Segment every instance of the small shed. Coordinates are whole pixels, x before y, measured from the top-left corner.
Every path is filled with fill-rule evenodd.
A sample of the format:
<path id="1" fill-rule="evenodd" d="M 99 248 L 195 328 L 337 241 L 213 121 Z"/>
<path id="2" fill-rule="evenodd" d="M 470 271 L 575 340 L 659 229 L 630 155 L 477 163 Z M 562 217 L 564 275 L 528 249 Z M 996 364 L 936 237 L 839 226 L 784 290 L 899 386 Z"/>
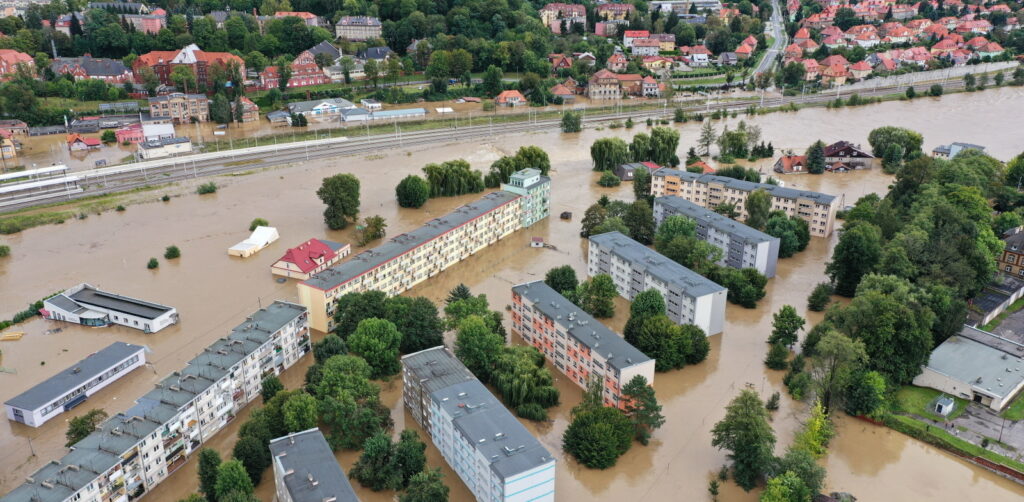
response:
<path id="1" fill-rule="evenodd" d="M 532 237 L 531 240 L 530 246 L 536 248 L 544 247 L 544 239 L 541 237 Z"/>
<path id="2" fill-rule="evenodd" d="M 954 411 L 956 407 L 956 402 L 952 397 L 943 395 L 935 400 L 933 411 L 940 416 L 946 417 Z"/>
<path id="3" fill-rule="evenodd" d="M 253 255 L 277 240 L 279 239 L 279 234 L 275 227 L 258 226 L 247 239 L 229 248 L 228 253 L 230 255 L 245 258 Z"/>

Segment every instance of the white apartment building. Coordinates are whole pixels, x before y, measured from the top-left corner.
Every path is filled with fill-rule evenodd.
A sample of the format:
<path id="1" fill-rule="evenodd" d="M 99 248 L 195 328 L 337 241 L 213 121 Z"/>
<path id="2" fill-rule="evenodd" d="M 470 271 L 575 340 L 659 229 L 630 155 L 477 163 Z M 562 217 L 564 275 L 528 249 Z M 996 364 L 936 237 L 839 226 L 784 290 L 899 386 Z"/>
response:
<path id="1" fill-rule="evenodd" d="M 628 237 L 618 232 L 610 232 L 589 237 L 588 266 L 588 275 L 607 274 L 611 276 L 620 295 L 631 300 L 638 294 L 649 289 L 657 289 L 664 297 L 668 318 L 679 324 L 692 324 L 702 329 L 708 337 L 723 331 L 727 289 Z"/>
<path id="2" fill-rule="evenodd" d="M 696 222 L 696 237 L 713 245 L 722 250 L 722 258 L 718 261 L 719 265 L 735 268 L 753 268 L 770 279 L 775 276 L 780 243 L 780 239 L 743 224 L 677 196 L 663 196 L 655 199 L 653 211 L 656 224 L 660 226 L 663 221 L 670 216 L 677 215 L 688 217 Z"/>
<path id="3" fill-rule="evenodd" d="M 403 357 L 403 400 L 407 409 L 426 431 L 446 461 L 480 502 L 553 502 L 555 498 L 556 461 L 552 456 L 482 383 L 478 381 L 446 347 L 439 346 Z"/>
<path id="4" fill-rule="evenodd" d="M 8 494 L 0 498 L 0 502 L 126 502 L 144 495 L 185 463 L 187 458 L 227 424 L 242 408 L 259 395 L 262 378 L 278 374 L 310 350 L 307 310 L 299 305 L 278 301 L 255 312 L 228 334 L 208 347 L 181 370 L 173 373 L 157 384 L 155 389 L 138 399 L 133 407 L 112 417 L 60 459 L 46 464 Z"/>
<path id="5" fill-rule="evenodd" d="M 531 224 L 549 213 L 549 178 L 540 175 L 533 183 L 520 188 L 528 194 L 522 195 L 506 189 L 490 193 L 475 202 L 459 207 L 449 214 L 429 221 L 422 227 L 394 237 L 377 247 L 360 253 L 341 264 L 316 274 L 297 286 L 300 302 L 310 310 L 312 328 L 324 332 L 334 329 L 333 317 L 336 300 L 347 293 L 380 290 L 391 296 L 402 293 L 514 232 Z"/>
<path id="6" fill-rule="evenodd" d="M 271 440 L 269 446 L 272 462 L 276 492 L 276 502 L 360 502 L 345 473 L 338 463 L 332 450 L 318 427 Z"/>
<path id="7" fill-rule="evenodd" d="M 540 280 L 512 287 L 511 329 L 543 353 L 549 361 L 579 387 L 586 389 L 593 378 L 602 381 L 604 405 L 623 409 L 627 401 L 622 399 L 621 390 L 635 376 L 643 376 L 650 385 L 654 383 L 655 361 L 634 347 L 623 338 Z"/>
<path id="8" fill-rule="evenodd" d="M 835 222 L 835 215 L 841 203 L 839 198 L 832 195 L 817 192 L 800 190 L 762 183 L 756 183 L 717 175 L 692 173 L 668 168 L 661 168 L 652 173 L 651 194 L 656 197 L 676 195 L 707 209 L 712 209 L 721 204 L 733 204 L 744 220 L 747 216 L 745 202 L 748 195 L 755 190 L 762 189 L 768 192 L 772 199 L 771 210 L 781 210 L 789 216 L 798 217 L 807 221 L 812 236 L 825 237 L 831 235 Z"/>
<path id="9" fill-rule="evenodd" d="M 103 291 L 83 282 L 44 301 L 43 316 L 49 319 L 70 322 L 97 327 L 115 324 L 141 330 L 147 333 L 155 333 L 178 322 L 178 314 L 175 308 L 136 299 Z"/>
<path id="10" fill-rule="evenodd" d="M 38 427 L 58 415 L 79 405 L 90 396 L 139 367 L 145 364 L 145 347 L 121 342 L 116 342 L 91 355 L 4 403 L 8 419 L 34 427 Z"/>

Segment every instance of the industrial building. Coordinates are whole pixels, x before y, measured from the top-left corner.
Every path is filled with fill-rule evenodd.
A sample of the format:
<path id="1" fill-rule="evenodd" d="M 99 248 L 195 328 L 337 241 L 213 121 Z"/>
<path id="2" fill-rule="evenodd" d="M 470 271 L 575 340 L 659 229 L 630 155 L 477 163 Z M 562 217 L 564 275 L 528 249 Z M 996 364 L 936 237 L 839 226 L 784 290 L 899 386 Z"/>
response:
<path id="1" fill-rule="evenodd" d="M 178 322 L 178 314 L 175 308 L 148 302 L 129 297 L 103 291 L 84 282 L 45 300 L 42 314 L 47 319 L 71 322 L 89 326 L 100 327 L 115 324 L 141 330 L 147 333 L 154 333 Z"/>
<path id="2" fill-rule="evenodd" d="M 338 463 L 330 446 L 318 427 L 304 431 L 293 433 L 270 441 L 269 447 L 272 460 L 276 493 L 276 502 L 355 502 L 359 501 L 345 473 Z"/>
<path id="3" fill-rule="evenodd" d="M 4 403 L 8 419 L 34 427 L 38 427 L 58 415 L 79 405 L 89 397 L 133 370 L 145 364 L 145 347 L 121 342 L 115 342 L 103 349 L 88 356 L 84 359 Z"/>
<path id="4" fill-rule="evenodd" d="M 456 472 L 479 502 L 553 502 L 555 498 L 556 461 L 547 450 L 445 346 L 439 346 L 403 357 L 403 402 L 414 418 L 426 431 L 451 468 Z"/>
<path id="5" fill-rule="evenodd" d="M 429 221 L 422 227 L 394 237 L 373 249 L 359 253 L 340 265 L 327 269 L 298 284 L 299 299 L 310 311 L 312 328 L 321 331 L 328 331 L 333 328 L 333 314 L 336 300 L 347 293 L 380 290 L 391 296 L 404 292 L 426 279 L 435 275 L 516 231 L 548 216 L 550 205 L 550 178 L 537 175 L 531 168 L 512 174 L 512 182 L 518 181 L 520 185 L 503 184 L 501 190 L 487 194 L 477 201 L 460 207 L 446 215 Z"/>
<path id="6" fill-rule="evenodd" d="M 696 222 L 696 237 L 717 247 L 722 250 L 722 257 L 717 264 L 734 268 L 753 268 L 770 279 L 775 275 L 780 243 L 779 239 L 677 196 L 663 196 L 655 199 L 653 211 L 656 224 L 660 226 L 663 221 L 670 216 L 677 215 L 688 217 Z"/>
<path id="7" fill-rule="evenodd" d="M 0 502 L 123 502 L 141 497 L 186 463 L 188 458 L 230 422 L 241 409 L 260 395 L 261 382 L 267 376 L 279 374 L 311 349 L 306 308 L 299 305 L 278 301 L 255 312 L 223 338 L 216 341 L 180 370 L 166 377 L 151 391 L 138 399 L 133 407 L 110 418 L 61 458 L 46 464 L 9 493 L 0 498 Z"/>
<path id="8" fill-rule="evenodd" d="M 622 398 L 621 389 L 635 376 L 643 376 L 650 385 L 654 381 L 655 361 L 631 345 L 623 338 L 561 295 L 541 280 L 512 287 L 511 329 L 543 353 L 548 360 L 574 383 L 585 390 L 592 379 L 602 380 L 604 405 L 623 409 L 626 403 Z"/>
<path id="9" fill-rule="evenodd" d="M 610 232 L 589 237 L 588 275 L 607 274 L 611 276 L 620 295 L 631 300 L 639 293 L 649 289 L 657 289 L 664 297 L 668 318 L 679 324 L 694 324 L 710 336 L 723 331 L 727 289 L 630 238 L 618 232 Z"/>
<path id="10" fill-rule="evenodd" d="M 987 406 L 997 413 L 1003 410 L 1024 387 L 1024 344 L 1017 341 L 965 325 L 959 334 L 950 337 L 932 351 L 928 362 L 920 374 L 913 379 L 913 385 L 935 389 L 950 395 Z"/>

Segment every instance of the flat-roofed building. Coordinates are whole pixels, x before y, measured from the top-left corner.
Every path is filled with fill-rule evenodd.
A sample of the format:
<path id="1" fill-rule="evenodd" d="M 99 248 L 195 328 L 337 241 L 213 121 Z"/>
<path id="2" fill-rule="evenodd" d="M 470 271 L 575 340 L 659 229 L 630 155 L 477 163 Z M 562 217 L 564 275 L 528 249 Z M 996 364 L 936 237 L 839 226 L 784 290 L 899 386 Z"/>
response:
<path id="1" fill-rule="evenodd" d="M 927 363 L 920 374 L 913 379 L 913 385 L 932 388 L 953 396 L 975 402 L 988 407 L 997 412 L 1003 410 L 1024 388 L 1024 343 L 965 325 L 959 334 L 950 337 L 933 350 Z"/>
<path id="2" fill-rule="evenodd" d="M 145 347 L 121 342 L 115 342 L 29 389 L 4 403 L 8 419 L 34 427 L 38 427 L 58 415 L 79 405 L 89 397 L 133 370 L 145 364 Z"/>
<path id="3" fill-rule="evenodd" d="M 700 174 L 668 168 L 663 168 L 652 172 L 651 194 L 656 197 L 668 195 L 676 195 L 707 209 L 712 209 L 721 204 L 733 204 L 744 220 L 747 216 L 745 204 L 747 196 L 755 190 L 761 189 L 768 192 L 772 197 L 771 210 L 781 210 L 789 216 L 798 217 L 808 222 L 811 236 L 826 237 L 832 234 L 835 221 L 835 215 L 840 205 L 840 199 L 832 195 L 812 191 L 800 190 L 764 183 L 758 183 L 710 174 Z"/>
<path id="4" fill-rule="evenodd" d="M 253 313 L 227 335 L 210 345 L 184 367 L 161 380 L 152 391 L 139 398 L 134 406 L 104 422 L 97 430 L 76 444 L 68 454 L 43 466 L 5 496 L 0 497 L 0 502 L 120 502 L 141 497 L 186 463 L 187 459 L 227 424 L 250 402 L 259 397 L 262 378 L 278 374 L 311 350 L 306 308 L 292 303 L 278 301 Z"/>
<path id="5" fill-rule="evenodd" d="M 403 356 L 403 399 L 408 407 L 410 402 L 419 410 L 411 414 L 428 433 L 441 454 L 479 502 L 546 502 L 555 500 L 556 463 L 554 458 L 479 380 L 478 381 L 444 345 Z"/>
<path id="6" fill-rule="evenodd" d="M 602 383 L 604 405 L 623 408 L 627 401 L 622 399 L 621 390 L 635 376 L 643 376 L 650 385 L 654 382 L 655 361 L 634 347 L 623 338 L 541 281 L 537 281 L 512 287 L 511 329 L 543 353 L 548 360 L 575 384 L 586 390 L 591 379 L 599 379 Z"/>
<path id="7" fill-rule="evenodd" d="M 529 227 L 534 223 L 548 217 L 550 212 L 550 178 L 542 175 L 540 170 L 533 168 L 527 168 L 514 173 L 510 177 L 509 182 L 501 185 L 501 190 L 522 195 L 521 207 L 522 227 L 525 228 Z"/>
<path id="8" fill-rule="evenodd" d="M 767 234 L 677 196 L 663 196 L 655 199 L 653 211 L 656 224 L 660 226 L 665 219 L 673 215 L 681 215 L 696 221 L 696 237 L 717 247 L 722 250 L 722 257 L 717 264 L 737 268 L 753 268 L 770 279 L 775 276 L 780 243 L 780 239 Z"/>
<path id="9" fill-rule="evenodd" d="M 88 284 L 84 283 L 73 287 L 44 301 L 43 315 L 48 319 L 71 322 L 89 326 L 105 326 L 116 324 L 141 330 L 147 333 L 154 333 L 178 322 L 178 314 L 175 308 L 103 291 Z"/>
<path id="10" fill-rule="evenodd" d="M 630 238 L 618 232 L 610 232 L 589 237 L 588 275 L 607 274 L 611 276 L 620 295 L 631 301 L 638 294 L 649 289 L 657 289 L 665 299 L 667 317 L 679 324 L 692 324 L 700 328 L 709 336 L 723 331 L 727 289 Z"/>
<path id="11" fill-rule="evenodd" d="M 521 171 L 512 176 L 519 176 L 526 186 L 521 187 L 502 185 L 505 189 L 487 194 L 477 201 L 460 207 L 446 215 L 429 221 L 423 226 L 407 233 L 396 236 L 373 249 L 361 252 L 345 262 L 316 274 L 309 279 L 298 284 L 299 300 L 311 310 L 311 328 L 321 331 L 333 330 L 333 317 L 336 300 L 347 293 L 380 290 L 391 296 L 401 293 L 520 229 L 528 226 L 549 213 L 549 178 L 526 175 Z M 527 193 L 522 195 L 509 189 Z"/>
<path id="12" fill-rule="evenodd" d="M 355 502 L 359 501 L 345 473 L 338 463 L 330 446 L 318 427 L 304 431 L 293 433 L 270 441 L 269 447 L 272 459 L 277 502 Z"/>

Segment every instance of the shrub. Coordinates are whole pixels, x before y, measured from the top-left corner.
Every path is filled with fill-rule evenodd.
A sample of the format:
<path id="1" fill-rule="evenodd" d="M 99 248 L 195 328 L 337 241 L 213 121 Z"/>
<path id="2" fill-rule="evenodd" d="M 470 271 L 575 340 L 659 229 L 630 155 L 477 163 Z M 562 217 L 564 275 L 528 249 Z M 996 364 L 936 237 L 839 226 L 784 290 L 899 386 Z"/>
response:
<path id="1" fill-rule="evenodd" d="M 620 185 L 621 179 L 610 171 L 605 171 L 601 176 L 597 183 L 601 186 L 606 187 L 615 187 Z"/>
<path id="2" fill-rule="evenodd" d="M 815 286 L 808 298 L 808 309 L 812 311 L 819 312 L 825 310 L 830 301 L 833 290 L 832 284 L 828 282 L 822 282 Z"/>
<path id="3" fill-rule="evenodd" d="M 119 206 L 116 206 L 116 211 L 121 212 L 125 211 L 126 210 L 125 206 L 121 205 L 117 205 Z"/>
<path id="4" fill-rule="evenodd" d="M 812 383 L 811 376 L 805 372 L 801 372 L 793 375 L 789 380 L 787 384 L 787 389 L 792 397 L 797 400 L 803 400 Z"/>
<path id="5" fill-rule="evenodd" d="M 777 390 L 771 396 L 765 405 L 767 410 L 772 411 L 778 410 L 780 405 L 780 394 Z"/>
<path id="6" fill-rule="evenodd" d="M 174 259 L 179 258 L 181 254 L 179 249 L 176 245 L 171 245 L 166 248 L 164 255 L 165 259 Z"/>
<path id="7" fill-rule="evenodd" d="M 767 367 L 774 370 L 783 370 L 788 366 L 787 361 L 789 352 L 783 344 L 779 342 L 772 344 L 765 361 Z"/>
<path id="8" fill-rule="evenodd" d="M 938 97 L 942 95 L 944 91 L 943 86 L 939 84 L 933 84 L 929 90 L 929 94 L 934 97 Z"/>
<path id="9" fill-rule="evenodd" d="M 171 201 L 170 200 L 170 196 L 166 194 L 162 196 L 161 200 L 165 202 Z"/>
<path id="10" fill-rule="evenodd" d="M 562 132 L 571 133 L 580 132 L 582 128 L 580 112 L 567 111 L 563 116 L 561 120 L 561 126 Z"/>
<path id="11" fill-rule="evenodd" d="M 0 245 L 0 258 L 9 256 L 10 252 L 10 247 L 7 245 Z"/>
<path id="12" fill-rule="evenodd" d="M 265 219 L 259 217 L 252 220 L 249 227 L 250 232 L 255 230 L 259 226 L 269 226 L 269 222 Z"/>
<path id="13" fill-rule="evenodd" d="M 210 182 L 200 185 L 197 190 L 197 193 L 201 195 L 215 193 L 217 190 L 217 185 L 213 182 Z"/>
<path id="14" fill-rule="evenodd" d="M 523 404 L 516 408 L 516 412 L 519 417 L 535 421 L 544 421 L 548 419 L 548 415 L 546 409 L 538 403 L 532 402 Z"/>
<path id="15" fill-rule="evenodd" d="M 104 143 L 116 143 L 116 133 L 112 130 L 109 129 L 104 131 L 101 135 L 101 141 Z"/>
<path id="16" fill-rule="evenodd" d="M 159 263 L 157 259 L 155 258 L 150 258 L 147 264 L 147 269 L 155 269 L 159 267 Z"/>
<path id="17" fill-rule="evenodd" d="M 630 116 L 625 122 L 625 128 L 627 128 L 628 129 L 633 127 L 635 125 Z"/>

